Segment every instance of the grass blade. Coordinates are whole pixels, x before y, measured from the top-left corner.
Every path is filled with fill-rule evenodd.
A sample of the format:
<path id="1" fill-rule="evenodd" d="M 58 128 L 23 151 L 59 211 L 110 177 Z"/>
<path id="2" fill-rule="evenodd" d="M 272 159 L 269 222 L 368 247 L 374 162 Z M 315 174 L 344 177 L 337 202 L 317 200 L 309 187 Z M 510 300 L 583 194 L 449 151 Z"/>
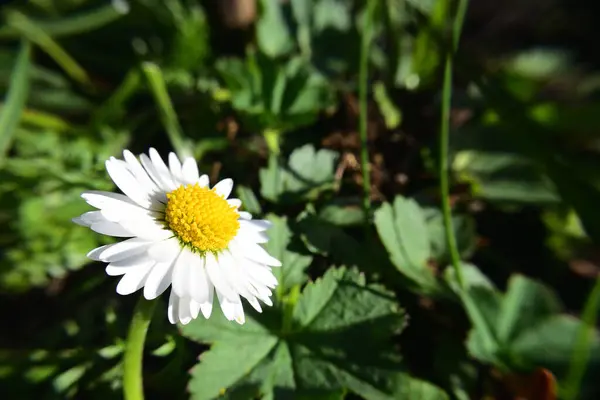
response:
<path id="1" fill-rule="evenodd" d="M 0 161 L 3 160 L 18 126 L 27 98 L 29 90 L 29 79 L 31 48 L 30 41 L 22 40 L 21 48 L 11 75 L 10 85 L 2 108 L 0 112 Z"/>
<path id="2" fill-rule="evenodd" d="M 142 70 L 149 84 L 160 113 L 160 117 L 171 143 L 180 158 L 191 156 L 190 148 L 187 144 L 167 90 L 163 74 L 159 66 L 153 63 L 147 62 L 142 64 Z"/>
<path id="3" fill-rule="evenodd" d="M 30 20 L 34 25 L 45 32 L 51 37 L 56 38 L 84 33 L 97 29 L 112 22 L 117 20 L 129 12 L 129 4 L 123 0 L 113 0 L 110 5 L 105 5 L 93 10 L 80 13 L 54 21 Z M 20 31 L 10 26 L 0 28 L 0 39 L 15 39 L 21 36 Z"/>
<path id="4" fill-rule="evenodd" d="M 37 45 L 51 57 L 64 69 L 67 74 L 80 83 L 87 86 L 91 86 L 91 82 L 85 70 L 51 37 L 41 28 L 38 26 L 26 16 L 17 11 L 13 11 L 7 14 L 6 19 L 9 26 L 17 30 L 21 35 Z"/>

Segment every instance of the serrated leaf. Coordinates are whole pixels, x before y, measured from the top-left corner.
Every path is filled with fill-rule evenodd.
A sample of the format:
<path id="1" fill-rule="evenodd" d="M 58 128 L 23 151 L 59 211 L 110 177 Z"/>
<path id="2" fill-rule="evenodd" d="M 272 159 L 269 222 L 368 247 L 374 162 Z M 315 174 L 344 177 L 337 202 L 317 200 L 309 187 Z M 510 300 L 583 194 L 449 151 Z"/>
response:
<path id="1" fill-rule="evenodd" d="M 266 246 L 266 248 L 271 255 L 281 261 L 282 267 L 273 269 L 273 273 L 276 277 L 279 283 L 277 291 L 280 298 L 284 293 L 295 285 L 301 285 L 306 282 L 307 278 L 305 271 L 312 261 L 312 257 L 308 255 L 303 255 L 289 250 L 288 247 L 292 237 L 292 233 L 288 226 L 288 222 L 287 217 L 282 217 L 271 214 L 266 218 L 274 224 L 269 230 L 269 235 L 270 239 Z"/>
<path id="2" fill-rule="evenodd" d="M 436 291 L 436 280 L 434 275 L 427 265 L 431 252 L 426 222 L 422 210 L 414 200 L 405 198 L 397 195 L 392 206 L 385 202 L 375 213 L 375 223 L 379 236 L 391 257 L 392 261 L 399 271 L 417 284 L 420 290 L 429 291 Z"/>
<path id="3" fill-rule="evenodd" d="M 189 338 L 215 344 L 211 350 L 201 356 L 200 363 L 193 369 L 190 383 L 191 399 L 212 399 L 222 394 L 226 399 L 235 397 L 235 393 L 246 393 L 246 397 L 262 394 L 266 398 L 277 398 L 285 394 L 304 397 L 335 395 L 345 388 L 369 399 L 392 399 L 398 380 L 398 355 L 390 351 L 390 337 L 405 325 L 404 315 L 392 295 L 376 285 L 366 285 L 364 277 L 356 271 L 342 268 L 329 270 L 324 277 L 306 287 L 292 310 L 293 323 L 285 330 L 281 319 L 270 315 L 249 315 L 246 325 L 230 324 L 218 311 L 207 321 L 196 320 L 182 327 L 183 334 Z"/>

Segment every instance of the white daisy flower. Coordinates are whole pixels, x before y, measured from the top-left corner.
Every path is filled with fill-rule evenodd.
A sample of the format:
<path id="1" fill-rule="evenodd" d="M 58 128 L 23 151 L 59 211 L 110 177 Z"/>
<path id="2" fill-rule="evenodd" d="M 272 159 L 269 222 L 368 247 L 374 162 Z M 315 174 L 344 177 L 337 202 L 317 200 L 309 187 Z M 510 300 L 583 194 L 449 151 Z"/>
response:
<path id="1" fill-rule="evenodd" d="M 260 244 L 269 241 L 265 231 L 271 224 L 265 220 L 253 220 L 248 212 L 240 211 L 241 200 L 229 197 L 233 186 L 232 179 L 223 179 L 210 189 L 208 175 L 200 176 L 194 159 L 186 158 L 182 164 L 174 153 L 169 154 L 168 167 L 155 149 L 151 148 L 148 155 L 142 154 L 139 161 L 129 150 L 123 151 L 124 161 L 112 157 L 106 161 L 106 168 L 113 181 L 124 194 L 96 191 L 83 192 L 82 196 L 86 202 L 99 210 L 85 213 L 73 221 L 98 233 L 128 239 L 114 244 L 99 247 L 87 254 L 91 259 L 108 263 L 106 273 L 111 276 L 122 276 L 115 291 L 122 295 L 131 294 L 142 288 L 145 299 L 155 299 L 171 286 L 168 308 L 169 322 L 187 324 L 201 312 L 207 319 L 211 314 L 215 292 L 226 319 L 243 324 L 245 320 L 241 297 L 245 298 L 255 310 L 261 312 L 260 300 L 271 307 L 272 290 L 278 283 L 270 268 L 282 266 L 279 261 L 267 253 Z"/>

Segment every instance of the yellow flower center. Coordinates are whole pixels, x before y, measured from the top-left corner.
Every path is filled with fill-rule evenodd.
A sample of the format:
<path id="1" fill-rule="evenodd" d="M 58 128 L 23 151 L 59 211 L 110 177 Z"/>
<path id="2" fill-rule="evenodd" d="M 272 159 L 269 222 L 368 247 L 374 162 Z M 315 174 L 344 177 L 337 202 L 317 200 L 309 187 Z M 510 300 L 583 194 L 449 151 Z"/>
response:
<path id="1" fill-rule="evenodd" d="M 238 214 L 234 206 L 229 205 L 227 201 L 213 190 L 195 185 L 183 185 L 167 194 L 167 203 L 165 211 L 165 219 L 169 227 L 184 245 L 188 245 L 197 251 L 204 252 L 208 251 L 215 252 L 225 249 L 237 233 L 240 225 L 238 221 Z"/>

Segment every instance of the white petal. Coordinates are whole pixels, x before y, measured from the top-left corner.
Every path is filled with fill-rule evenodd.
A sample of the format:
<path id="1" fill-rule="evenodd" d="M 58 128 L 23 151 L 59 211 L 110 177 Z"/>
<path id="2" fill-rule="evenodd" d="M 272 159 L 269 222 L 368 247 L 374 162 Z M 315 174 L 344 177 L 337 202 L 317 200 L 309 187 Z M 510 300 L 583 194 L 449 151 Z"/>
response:
<path id="1" fill-rule="evenodd" d="M 200 310 L 201 306 L 200 303 L 199 303 L 192 299 L 190 299 L 190 311 L 192 319 L 196 319 L 198 317 Z"/>
<path id="2" fill-rule="evenodd" d="M 123 220 L 118 223 L 126 230 L 135 234 L 129 236 L 138 236 L 138 237 L 153 241 L 160 241 L 172 237 L 173 233 L 169 230 L 164 228 L 160 222 L 150 219 L 140 219 L 136 220 Z"/>
<path id="3" fill-rule="evenodd" d="M 179 319 L 178 317 L 179 301 L 179 297 L 171 290 L 169 298 L 167 311 L 169 323 L 173 324 L 177 323 Z"/>
<path id="4" fill-rule="evenodd" d="M 213 284 L 209 281 L 208 284 L 208 301 L 200 304 L 202 314 L 206 319 L 210 318 L 212 311 L 213 306 L 214 288 Z"/>
<path id="5" fill-rule="evenodd" d="M 259 245 L 251 242 L 245 242 L 240 240 L 236 237 L 230 244 L 230 248 L 235 248 L 236 255 L 243 254 L 245 257 L 258 263 L 267 265 L 275 267 L 281 267 L 281 262 L 275 258 L 268 254 L 266 250 Z"/>
<path id="6" fill-rule="evenodd" d="M 190 253 L 192 257 L 188 257 L 189 267 L 189 273 L 188 292 L 193 299 L 200 304 L 204 304 L 209 302 L 209 283 L 205 268 L 205 259 L 197 255 Z"/>
<path id="7" fill-rule="evenodd" d="M 204 174 L 201 176 L 200 176 L 197 182 L 198 183 L 200 187 L 207 187 L 209 184 L 209 179 L 208 175 Z"/>
<path id="8" fill-rule="evenodd" d="M 112 262 L 127 258 L 133 255 L 141 253 L 147 250 L 152 243 L 152 242 L 139 238 L 134 237 L 134 238 L 129 239 L 113 244 L 102 246 L 89 252 L 87 256 L 92 259 L 97 261 Z"/>
<path id="9" fill-rule="evenodd" d="M 164 192 L 169 192 L 173 190 L 174 186 L 172 181 L 169 176 L 162 176 L 155 166 L 151 159 L 145 154 L 141 154 L 140 159 L 141 163 L 148 174 L 160 189 Z"/>
<path id="10" fill-rule="evenodd" d="M 119 282 L 116 289 L 117 293 L 121 295 L 129 295 L 142 288 L 147 278 L 148 273 L 152 270 L 152 266 L 141 265 L 133 268 L 124 275 Z"/>
<path id="11" fill-rule="evenodd" d="M 191 274 L 190 255 L 194 256 L 189 250 L 184 248 L 178 258 L 175 262 L 173 269 L 172 280 L 172 289 L 179 297 L 189 296 L 188 287 L 189 289 L 189 282 Z"/>
<path id="12" fill-rule="evenodd" d="M 219 195 L 226 199 L 228 198 L 228 197 L 231 193 L 233 186 L 233 180 L 229 178 L 226 178 L 217 183 L 213 188 L 216 192 Z"/>
<path id="13" fill-rule="evenodd" d="M 188 324 L 192 319 L 192 317 L 190 311 L 190 299 L 188 298 L 180 298 L 179 305 L 179 311 L 178 309 L 179 318 L 180 322 L 184 325 Z"/>
<path id="14" fill-rule="evenodd" d="M 245 320 L 242 303 L 238 295 L 237 301 L 230 301 L 217 290 L 217 294 L 224 316 L 230 321 L 234 320 L 240 324 L 244 324 Z"/>
<path id="15" fill-rule="evenodd" d="M 137 158 L 128 150 L 124 150 L 123 154 L 125 161 L 128 165 L 130 170 L 136 178 L 140 184 L 144 186 L 150 192 L 155 194 L 162 193 L 162 191 L 150 177 L 147 172 L 142 166 Z"/>
<path id="16" fill-rule="evenodd" d="M 240 224 L 240 228 L 236 236 L 241 241 L 246 241 L 256 243 L 267 243 L 269 239 L 266 233 L 249 229 L 245 225 Z"/>
<path id="17" fill-rule="evenodd" d="M 252 220 L 252 216 L 249 212 L 243 211 L 238 211 L 238 212 L 240 219 L 245 220 Z"/>
<path id="18" fill-rule="evenodd" d="M 136 213 L 141 211 L 145 211 L 146 209 L 138 205 L 129 198 L 123 194 L 100 191 L 89 191 L 82 193 L 81 197 L 85 199 L 88 204 L 100 210 L 109 209 L 125 210 Z"/>
<path id="19" fill-rule="evenodd" d="M 149 249 L 148 252 L 149 256 L 153 258 L 156 262 L 172 262 L 177 255 L 181 252 L 181 247 L 177 238 L 171 238 L 166 240 L 154 243 Z"/>
<path id="20" fill-rule="evenodd" d="M 184 161 L 182 168 L 182 172 L 185 183 L 190 184 L 194 184 L 198 182 L 199 176 L 198 167 L 196 162 L 192 157 L 187 157 Z"/>
<path id="21" fill-rule="evenodd" d="M 228 199 L 227 201 L 229 205 L 234 207 L 237 208 L 241 207 L 242 204 L 241 200 L 236 198 L 231 198 L 233 199 Z"/>
<path id="22" fill-rule="evenodd" d="M 143 254 L 138 254 L 122 260 L 113 262 L 107 265 L 105 270 L 108 276 L 117 276 L 125 274 L 135 270 L 137 268 L 142 269 L 151 267 L 155 262 Z"/>
<path id="23" fill-rule="evenodd" d="M 120 190 L 129 198 L 139 205 L 145 208 L 149 208 L 152 204 L 146 192 L 137 181 L 130 171 L 114 161 L 114 158 L 105 162 L 107 171 L 113 181 Z"/>
<path id="24" fill-rule="evenodd" d="M 108 221 L 102 221 L 95 223 L 91 224 L 90 229 L 98 233 L 110 236 L 119 237 L 132 237 L 136 235 L 125 228 L 120 224 Z"/>
<path id="25" fill-rule="evenodd" d="M 206 256 L 206 263 L 205 263 L 207 275 L 217 291 L 221 293 L 224 297 L 233 301 L 240 296 L 235 292 L 227 281 L 221 269 L 218 261 L 213 254 L 208 253 Z"/>
<path id="26" fill-rule="evenodd" d="M 149 300 L 156 298 L 166 290 L 171 283 L 172 279 L 172 267 L 178 255 L 177 253 L 171 261 L 159 262 L 154 266 L 149 274 L 144 287 L 144 297 Z"/>
<path id="27" fill-rule="evenodd" d="M 104 221 L 105 219 L 99 211 L 91 211 L 85 213 L 78 217 L 73 218 L 72 221 L 77 224 L 83 226 L 88 227 L 94 223 Z"/>
<path id="28" fill-rule="evenodd" d="M 181 162 L 175 153 L 171 152 L 168 157 L 169 165 L 169 169 L 174 180 L 178 185 L 184 184 L 185 183 L 183 178 Z"/>
<path id="29" fill-rule="evenodd" d="M 252 262 L 248 262 L 244 265 L 247 269 L 248 276 L 252 278 L 252 280 L 258 284 L 263 285 L 270 288 L 274 288 L 279 284 L 276 278 L 273 274 L 270 268 Z"/>
<path id="30" fill-rule="evenodd" d="M 252 298 L 247 298 L 247 300 L 249 303 L 257 312 L 262 313 L 262 309 L 259 302 L 256 298 L 257 297 L 250 297 Z"/>
<path id="31" fill-rule="evenodd" d="M 173 178 L 168 168 L 159 154 L 154 148 L 150 148 L 149 152 L 150 158 L 156 171 L 159 175 L 164 184 L 169 187 L 169 191 L 177 188 L 178 187 L 173 180 Z"/>
<path id="32" fill-rule="evenodd" d="M 269 229 L 272 225 L 271 221 L 265 220 L 253 220 L 249 221 L 240 221 L 240 225 L 243 225 L 249 229 L 251 229 L 257 231 L 265 231 Z"/>

